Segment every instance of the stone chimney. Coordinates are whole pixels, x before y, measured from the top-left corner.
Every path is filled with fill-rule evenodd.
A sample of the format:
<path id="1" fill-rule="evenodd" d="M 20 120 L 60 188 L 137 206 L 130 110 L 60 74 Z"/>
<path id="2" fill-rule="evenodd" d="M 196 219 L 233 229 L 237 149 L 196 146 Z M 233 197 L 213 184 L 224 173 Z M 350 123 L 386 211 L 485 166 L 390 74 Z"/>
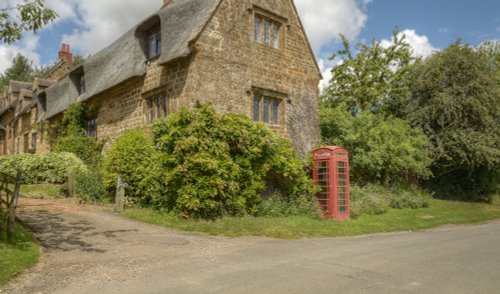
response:
<path id="1" fill-rule="evenodd" d="M 63 43 L 59 52 L 58 55 L 59 60 L 65 60 L 70 66 L 73 62 L 73 56 L 70 49 L 70 45 L 66 44 Z"/>
<path id="2" fill-rule="evenodd" d="M 172 2 L 174 1 L 172 0 L 163 0 L 163 4 L 162 8 L 167 6 Z"/>

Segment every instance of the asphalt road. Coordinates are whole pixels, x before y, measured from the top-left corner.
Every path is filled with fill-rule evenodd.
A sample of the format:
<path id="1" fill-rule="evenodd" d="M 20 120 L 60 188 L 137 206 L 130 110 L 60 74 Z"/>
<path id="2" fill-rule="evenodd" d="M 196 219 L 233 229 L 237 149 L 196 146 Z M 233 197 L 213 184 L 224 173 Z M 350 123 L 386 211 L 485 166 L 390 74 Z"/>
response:
<path id="1" fill-rule="evenodd" d="M 289 241 L 255 237 L 234 239 L 202 236 L 174 231 L 129 220 L 108 212 L 48 200 L 24 201 L 23 220 L 34 230 L 37 237 L 45 247 L 41 263 L 1 289 L 1 293 L 164 293 L 451 293 L 500 293 L 500 221 L 468 226 L 449 226 L 423 232 L 411 233 L 407 232 L 343 238 L 312 239 Z"/>

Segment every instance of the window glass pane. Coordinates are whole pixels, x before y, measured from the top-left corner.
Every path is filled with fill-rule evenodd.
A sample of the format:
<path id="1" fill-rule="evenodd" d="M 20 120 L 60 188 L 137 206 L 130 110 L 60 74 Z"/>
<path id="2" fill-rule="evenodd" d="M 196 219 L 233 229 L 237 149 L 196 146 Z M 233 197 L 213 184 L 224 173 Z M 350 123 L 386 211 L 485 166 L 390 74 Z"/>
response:
<path id="1" fill-rule="evenodd" d="M 149 56 L 148 56 L 150 59 L 158 55 L 159 55 L 161 48 L 161 35 L 159 31 L 153 31 L 155 32 L 150 32 L 148 36 L 149 48 Z"/>
<path id="2" fill-rule="evenodd" d="M 275 48 L 279 48 L 279 40 L 280 24 L 276 23 L 274 23 L 273 27 L 274 29 L 273 38 L 273 47 Z"/>
<path id="3" fill-rule="evenodd" d="M 255 19 L 255 25 L 254 40 L 257 42 L 261 41 L 260 40 L 260 27 L 261 21 L 260 17 L 256 16 Z"/>
<path id="4" fill-rule="evenodd" d="M 253 120 L 257 122 L 260 121 L 260 97 L 256 96 L 254 96 L 253 111 Z"/>
<path id="5" fill-rule="evenodd" d="M 162 106 L 161 104 L 162 112 L 162 116 L 167 116 L 168 112 L 168 98 L 169 97 L 166 96 L 162 97 Z"/>
<path id="6" fill-rule="evenodd" d="M 264 20 L 264 42 L 267 44 L 271 43 L 270 42 L 270 28 L 271 24 L 268 20 Z"/>
<path id="7" fill-rule="evenodd" d="M 157 32 L 155 35 L 156 39 L 155 37 L 156 43 L 156 47 L 155 51 L 156 55 L 159 55 L 160 54 L 161 44 L 161 36 L 160 32 Z"/>
<path id="8" fill-rule="evenodd" d="M 148 122 L 152 122 L 154 118 L 153 117 L 154 113 L 153 102 L 152 100 L 147 100 L 147 118 Z"/>
<path id="9" fill-rule="evenodd" d="M 155 106 L 156 114 L 155 119 L 161 118 L 162 116 L 161 109 L 162 97 L 157 97 L 155 100 Z"/>
<path id="10" fill-rule="evenodd" d="M 274 125 L 278 125 L 279 123 L 279 109 L 280 101 L 276 99 L 274 99 L 272 104 L 273 122 Z"/>
<path id="11" fill-rule="evenodd" d="M 268 123 L 270 122 L 270 110 L 271 100 L 269 98 L 265 98 L 264 101 L 263 118 L 263 122 Z"/>

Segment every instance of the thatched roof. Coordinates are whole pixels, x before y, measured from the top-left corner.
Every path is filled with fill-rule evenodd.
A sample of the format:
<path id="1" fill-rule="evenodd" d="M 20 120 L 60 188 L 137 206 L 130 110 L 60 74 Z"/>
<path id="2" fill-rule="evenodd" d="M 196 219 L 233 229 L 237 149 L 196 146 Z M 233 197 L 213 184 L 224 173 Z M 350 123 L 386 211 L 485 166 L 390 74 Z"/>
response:
<path id="1" fill-rule="evenodd" d="M 12 93 L 18 93 L 23 89 L 27 89 L 31 87 L 32 83 L 16 81 L 10 81 L 9 87 L 9 91 Z"/>
<path id="2" fill-rule="evenodd" d="M 189 44 L 196 39 L 217 7 L 221 0 L 175 0 L 142 22 L 137 25 L 108 47 L 102 50 L 91 57 L 80 67 L 47 89 L 47 119 L 63 111 L 72 103 L 78 99 L 77 80 L 78 74 L 84 74 L 86 91 L 81 95 L 80 100 L 84 101 L 125 81 L 134 77 L 143 76 L 147 69 L 147 62 L 145 41 L 142 32 L 158 19 L 161 26 L 161 54 L 159 58 L 159 65 L 165 65 L 176 59 L 187 56 L 191 53 Z"/>

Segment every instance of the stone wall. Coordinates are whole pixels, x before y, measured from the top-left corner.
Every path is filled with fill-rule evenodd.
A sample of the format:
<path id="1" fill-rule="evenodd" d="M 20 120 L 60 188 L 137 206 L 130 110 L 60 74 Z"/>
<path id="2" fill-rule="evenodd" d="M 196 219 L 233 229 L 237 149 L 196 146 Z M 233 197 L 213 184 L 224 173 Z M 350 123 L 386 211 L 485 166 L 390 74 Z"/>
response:
<path id="1" fill-rule="evenodd" d="M 212 102 L 219 112 L 238 112 L 252 116 L 253 88 L 261 88 L 286 94 L 284 124 L 273 128 L 278 132 L 283 132 L 291 138 L 300 155 L 304 156 L 319 143 L 318 100 L 318 87 L 320 75 L 302 28 L 291 1 L 275 0 L 225 0 L 221 5 L 196 43 L 196 53 L 190 71 L 188 89 L 196 89 L 189 96 L 190 104 L 199 101 L 203 103 Z M 254 13 L 269 13 L 272 17 L 277 16 L 282 22 L 279 48 L 254 42 Z"/>
<path id="2" fill-rule="evenodd" d="M 159 66 L 156 59 L 149 61 L 146 76 L 131 79 L 89 99 L 86 103 L 89 109 L 97 115 L 98 137 L 104 144 L 105 149 L 109 148 L 120 135 L 133 128 L 150 129 L 146 116 L 146 100 L 165 95 L 169 98 L 168 112 L 177 112 L 183 107 L 191 108 L 198 104 L 212 103 L 217 111 L 224 113 L 242 113 L 251 117 L 254 92 L 256 88 L 283 94 L 284 98 L 280 106 L 284 114 L 278 126 L 269 126 L 277 133 L 290 138 L 300 155 L 304 156 L 319 143 L 318 110 L 318 87 L 320 75 L 291 1 L 287 0 L 224 0 L 200 36 L 199 40 L 193 46 L 193 54 L 164 66 Z M 283 19 L 281 30 L 279 49 L 254 42 L 254 5 L 258 6 L 261 12 L 274 14 Z M 37 152 L 48 150 L 46 136 L 39 135 Z"/>

